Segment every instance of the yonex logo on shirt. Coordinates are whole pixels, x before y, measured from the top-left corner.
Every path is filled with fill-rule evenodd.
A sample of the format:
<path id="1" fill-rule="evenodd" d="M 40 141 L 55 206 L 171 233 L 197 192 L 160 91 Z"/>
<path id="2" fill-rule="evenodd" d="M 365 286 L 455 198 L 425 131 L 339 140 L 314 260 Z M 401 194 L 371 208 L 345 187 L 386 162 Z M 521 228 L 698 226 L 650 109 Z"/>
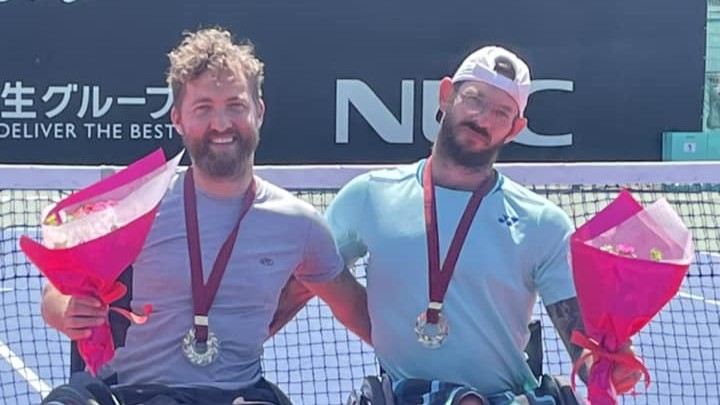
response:
<path id="1" fill-rule="evenodd" d="M 507 214 L 503 214 L 502 216 L 498 218 L 498 222 L 505 225 L 509 227 L 513 225 L 518 222 L 519 218 L 515 216 L 508 216 Z"/>

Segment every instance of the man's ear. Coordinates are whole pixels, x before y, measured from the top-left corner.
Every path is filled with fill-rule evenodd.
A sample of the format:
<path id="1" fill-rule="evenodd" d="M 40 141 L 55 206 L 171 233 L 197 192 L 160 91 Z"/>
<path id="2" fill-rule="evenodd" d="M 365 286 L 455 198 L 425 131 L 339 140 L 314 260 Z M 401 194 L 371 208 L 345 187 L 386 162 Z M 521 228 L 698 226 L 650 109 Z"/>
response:
<path id="1" fill-rule="evenodd" d="M 171 109 L 170 114 L 171 121 L 174 126 L 176 131 L 180 136 L 184 136 L 184 131 L 182 127 L 181 120 L 181 116 L 179 111 L 174 105 Z"/>
<path id="2" fill-rule="evenodd" d="M 519 117 L 514 120 L 513 126 L 510 132 L 506 138 L 505 137 L 504 143 L 507 144 L 514 140 L 519 134 L 527 125 L 527 118 L 523 117 Z"/>
<path id="3" fill-rule="evenodd" d="M 258 128 L 262 127 L 264 120 L 265 109 L 266 110 L 265 104 L 263 99 L 259 99 L 257 103 L 257 116 Z"/>
<path id="4" fill-rule="evenodd" d="M 439 94 L 438 107 L 443 116 L 450 107 L 454 100 L 454 86 L 450 77 L 445 77 L 440 81 Z"/>

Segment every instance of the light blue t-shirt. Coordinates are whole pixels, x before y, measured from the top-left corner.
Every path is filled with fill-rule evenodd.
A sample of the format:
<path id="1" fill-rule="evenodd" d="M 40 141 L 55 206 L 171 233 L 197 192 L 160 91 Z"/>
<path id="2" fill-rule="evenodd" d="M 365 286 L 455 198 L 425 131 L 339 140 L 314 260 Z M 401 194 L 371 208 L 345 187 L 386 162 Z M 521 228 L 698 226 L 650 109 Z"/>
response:
<path id="1" fill-rule="evenodd" d="M 345 261 L 350 264 L 368 252 L 367 283 L 373 345 L 383 367 L 394 379 L 415 378 L 459 383 L 489 394 L 509 390 L 516 391 L 533 387 L 535 382 L 523 352 L 529 338 L 528 326 L 538 294 L 546 305 L 576 296 L 568 259 L 570 235 L 574 228 L 568 216 L 557 206 L 500 174 L 494 188 L 483 200 L 474 219 L 444 299 L 443 313 L 449 322 L 449 334 L 441 347 L 431 350 L 418 342 L 414 329 L 416 319 L 427 307 L 429 299 L 428 265 L 422 182 L 424 159 L 414 164 L 364 174 L 350 181 L 334 199 L 325 213 Z M 471 192 L 436 187 L 440 257 L 442 262 Z"/>

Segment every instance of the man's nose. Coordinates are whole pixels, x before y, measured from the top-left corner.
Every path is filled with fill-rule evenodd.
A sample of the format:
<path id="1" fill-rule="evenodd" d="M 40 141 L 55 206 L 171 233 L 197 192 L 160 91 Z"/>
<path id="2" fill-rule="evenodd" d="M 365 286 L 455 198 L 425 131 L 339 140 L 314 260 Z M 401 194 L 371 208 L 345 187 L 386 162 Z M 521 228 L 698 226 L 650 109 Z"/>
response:
<path id="1" fill-rule="evenodd" d="M 491 126 L 494 122 L 492 112 L 490 108 L 480 108 L 472 113 L 471 118 L 477 125 L 483 127 L 487 127 Z"/>
<path id="2" fill-rule="evenodd" d="M 211 121 L 211 129 L 212 129 L 218 132 L 223 132 L 231 127 L 231 121 L 225 112 L 221 110 L 216 113 Z"/>

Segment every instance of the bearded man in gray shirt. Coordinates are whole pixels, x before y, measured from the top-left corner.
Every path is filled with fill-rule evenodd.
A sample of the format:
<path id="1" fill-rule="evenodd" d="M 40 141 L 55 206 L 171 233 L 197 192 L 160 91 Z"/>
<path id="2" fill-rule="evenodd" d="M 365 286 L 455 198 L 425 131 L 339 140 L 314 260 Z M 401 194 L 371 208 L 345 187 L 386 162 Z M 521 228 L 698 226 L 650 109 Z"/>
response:
<path id="1" fill-rule="evenodd" d="M 70 384 L 58 388 L 45 399 L 45 403 L 62 404 L 79 391 L 101 403 L 146 404 L 233 404 L 252 403 L 285 404 L 290 402 L 277 387 L 262 378 L 261 359 L 263 342 L 294 314 L 282 313 L 282 288 L 292 279 L 300 282 L 329 305 L 337 319 L 369 344 L 370 330 L 365 291 L 345 267 L 323 217 L 315 208 L 252 173 L 265 107 L 262 98 L 263 64 L 255 55 L 251 44 L 234 43 L 230 32 L 220 29 L 204 29 L 188 35 L 169 55 L 168 82 L 175 98 L 170 117 L 192 160 L 189 170 L 176 178 L 163 201 L 143 249 L 133 265 L 133 310 L 151 302 L 154 310 L 146 324 L 129 326 L 124 346 L 118 348 L 114 358 L 97 374 L 101 378 L 115 376 L 118 382 L 104 391 L 87 373 L 72 377 Z M 92 327 L 107 321 L 108 309 L 92 296 L 65 296 L 48 284 L 42 298 L 43 317 L 49 325 L 75 340 L 87 338 Z"/>

